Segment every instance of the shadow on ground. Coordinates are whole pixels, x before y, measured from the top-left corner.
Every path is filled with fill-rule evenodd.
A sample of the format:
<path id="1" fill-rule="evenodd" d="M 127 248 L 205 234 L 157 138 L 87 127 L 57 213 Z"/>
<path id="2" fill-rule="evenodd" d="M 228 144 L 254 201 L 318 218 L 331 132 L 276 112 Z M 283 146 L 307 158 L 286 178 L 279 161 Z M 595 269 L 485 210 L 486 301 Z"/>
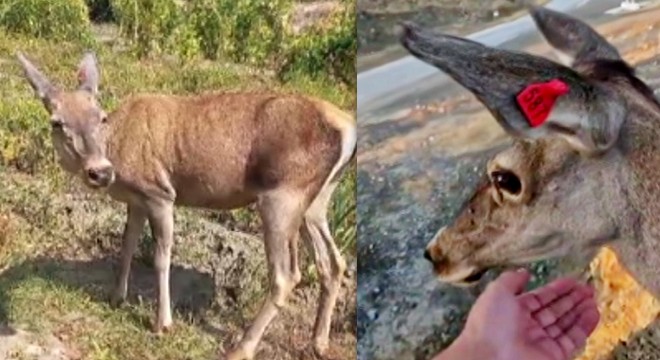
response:
<path id="1" fill-rule="evenodd" d="M 30 278 L 41 278 L 56 286 L 64 286 L 73 290 L 84 290 L 94 302 L 108 303 L 115 283 L 115 272 L 117 261 L 110 258 L 98 259 L 87 261 L 69 261 L 41 257 L 26 261 L 3 272 L 0 277 L 0 322 L 7 323 L 10 319 L 10 313 L 7 307 L 11 300 L 8 292 L 18 284 Z M 181 314 L 186 318 L 192 318 L 202 320 L 204 312 L 213 306 L 216 292 L 216 288 L 211 275 L 179 266 L 173 265 L 170 272 L 171 278 L 170 287 L 173 310 Z M 140 263 L 135 263 L 132 268 L 129 286 L 128 303 L 135 303 L 144 301 L 155 302 L 157 291 L 157 284 L 153 270 Z M 143 318 L 135 318 L 135 322 L 141 326 L 149 328 L 151 319 Z"/>

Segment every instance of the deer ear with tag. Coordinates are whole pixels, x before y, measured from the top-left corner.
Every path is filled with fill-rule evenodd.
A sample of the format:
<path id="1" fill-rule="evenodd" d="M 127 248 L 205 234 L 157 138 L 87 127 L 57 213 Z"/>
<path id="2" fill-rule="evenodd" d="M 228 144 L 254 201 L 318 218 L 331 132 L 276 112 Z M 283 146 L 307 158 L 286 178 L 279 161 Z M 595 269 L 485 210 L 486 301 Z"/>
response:
<path id="1" fill-rule="evenodd" d="M 528 54 L 489 47 L 473 41 L 450 35 L 435 33 L 421 28 L 411 23 L 404 23 L 401 43 L 412 55 L 444 72 L 469 91 L 487 108 L 506 132 L 515 137 L 532 139 L 551 136 L 562 136 L 577 150 L 588 155 L 600 154 L 611 148 L 617 140 L 620 128 L 626 116 L 625 104 L 617 93 L 589 81 L 573 70 L 550 60 Z"/>

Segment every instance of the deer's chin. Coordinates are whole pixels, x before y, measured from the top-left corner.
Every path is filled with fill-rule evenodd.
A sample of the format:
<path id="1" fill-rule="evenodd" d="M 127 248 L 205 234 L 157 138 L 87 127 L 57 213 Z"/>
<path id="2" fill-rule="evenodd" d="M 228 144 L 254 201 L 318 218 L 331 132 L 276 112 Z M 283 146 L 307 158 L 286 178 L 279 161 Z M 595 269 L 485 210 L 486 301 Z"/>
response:
<path id="1" fill-rule="evenodd" d="M 87 187 L 93 190 L 104 190 L 108 189 L 114 182 L 115 180 L 115 176 L 113 173 L 111 177 L 107 182 L 101 183 L 93 181 L 88 178 L 83 176 L 83 181 Z"/>
<path id="2" fill-rule="evenodd" d="M 482 279 L 489 269 L 480 269 L 475 267 L 471 267 L 466 269 L 459 271 L 450 275 L 437 275 L 439 282 L 446 283 L 458 287 L 468 288 L 476 286 Z"/>

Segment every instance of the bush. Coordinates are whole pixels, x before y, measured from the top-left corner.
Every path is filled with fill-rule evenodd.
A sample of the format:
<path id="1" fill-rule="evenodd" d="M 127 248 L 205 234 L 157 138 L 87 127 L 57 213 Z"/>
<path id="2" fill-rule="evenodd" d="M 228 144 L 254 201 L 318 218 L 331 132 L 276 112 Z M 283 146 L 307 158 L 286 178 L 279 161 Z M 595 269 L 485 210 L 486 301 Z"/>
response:
<path id="1" fill-rule="evenodd" d="M 30 36 L 60 40 L 80 41 L 84 43 L 90 43 L 94 40 L 91 35 L 87 6 L 84 0 L 5 0 L 0 3 L 0 25 L 12 32 L 22 33 Z"/>
<path id="2" fill-rule="evenodd" d="M 349 5 L 333 17 L 329 24 L 322 24 L 293 38 L 287 47 L 285 60 L 279 71 L 281 77 L 285 79 L 294 74 L 301 73 L 316 76 L 333 76 L 340 79 L 349 86 L 354 86 L 356 81 L 356 71 L 355 62 L 357 51 L 357 42 L 355 34 L 355 7 Z"/>
<path id="3" fill-rule="evenodd" d="M 210 58 L 216 58 L 221 54 L 237 62 L 259 65 L 267 65 L 274 61 L 286 36 L 286 25 L 292 2 L 286 0 L 197 0 L 193 4 L 202 4 L 206 7 L 211 6 L 211 11 L 200 11 L 194 6 L 192 10 L 195 17 L 196 30 L 201 39 L 202 47 L 206 56 Z"/>
<path id="4" fill-rule="evenodd" d="M 120 24 L 122 34 L 133 43 L 139 57 L 143 57 L 152 53 L 169 52 L 188 55 L 193 51 L 186 47 L 190 45 L 188 41 L 178 44 L 179 40 L 188 36 L 189 31 L 185 28 L 185 15 L 176 0 L 112 0 L 112 9 Z M 196 47 L 196 42 L 193 42 L 192 47 Z"/>
<path id="5" fill-rule="evenodd" d="M 89 9 L 89 16 L 92 21 L 99 22 L 110 22 L 114 21 L 114 16 L 112 8 L 109 0 L 86 0 L 87 5 Z"/>
<path id="6" fill-rule="evenodd" d="M 285 26 L 290 6 L 290 0 L 192 0 L 179 6 L 176 0 L 113 0 L 113 9 L 122 29 L 122 33 L 134 43 L 139 56 L 145 56 L 151 53 L 166 52 L 190 57 L 199 52 L 209 59 L 217 59 L 223 57 L 239 62 L 257 65 L 268 65 L 273 61 L 285 37 Z"/>

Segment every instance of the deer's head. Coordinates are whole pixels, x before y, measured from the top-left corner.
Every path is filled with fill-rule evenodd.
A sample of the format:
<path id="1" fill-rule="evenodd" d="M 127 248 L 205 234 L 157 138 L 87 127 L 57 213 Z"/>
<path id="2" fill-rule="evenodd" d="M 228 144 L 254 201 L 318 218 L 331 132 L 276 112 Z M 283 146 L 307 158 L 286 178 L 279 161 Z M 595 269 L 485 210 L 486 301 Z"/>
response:
<path id="1" fill-rule="evenodd" d="M 659 107 L 648 87 L 635 77 L 634 72 L 621 58 L 616 49 L 587 25 L 563 14 L 539 7 L 531 7 L 532 17 L 548 42 L 572 63 L 570 67 L 533 55 L 491 48 L 469 40 L 430 32 L 405 23 L 401 42 L 414 56 L 442 70 L 471 92 L 484 104 L 507 133 L 514 137 L 514 144 L 488 161 L 481 184 L 453 223 L 437 232 L 426 248 L 425 257 L 433 263 L 434 270 L 441 281 L 464 285 L 476 283 L 487 269 L 497 266 L 512 265 L 577 253 L 590 257 L 600 246 L 619 237 L 628 215 L 628 198 L 623 194 L 629 181 L 624 156 L 630 139 L 621 140 L 628 131 L 625 124 L 635 118 L 639 107 Z"/>
<path id="2" fill-rule="evenodd" d="M 111 163 L 106 157 L 106 145 L 103 128 L 106 126 L 107 116 L 97 101 L 99 77 L 95 56 L 89 52 L 84 56 L 79 66 L 78 73 L 79 86 L 75 91 L 65 91 L 56 86 L 45 76 L 23 55 L 19 53 L 17 57 L 31 86 L 42 101 L 50 116 L 52 140 L 58 156 L 58 160 L 64 169 L 72 173 L 82 176 L 86 184 L 94 188 L 101 188 L 108 187 L 114 180 L 115 174 Z"/>

